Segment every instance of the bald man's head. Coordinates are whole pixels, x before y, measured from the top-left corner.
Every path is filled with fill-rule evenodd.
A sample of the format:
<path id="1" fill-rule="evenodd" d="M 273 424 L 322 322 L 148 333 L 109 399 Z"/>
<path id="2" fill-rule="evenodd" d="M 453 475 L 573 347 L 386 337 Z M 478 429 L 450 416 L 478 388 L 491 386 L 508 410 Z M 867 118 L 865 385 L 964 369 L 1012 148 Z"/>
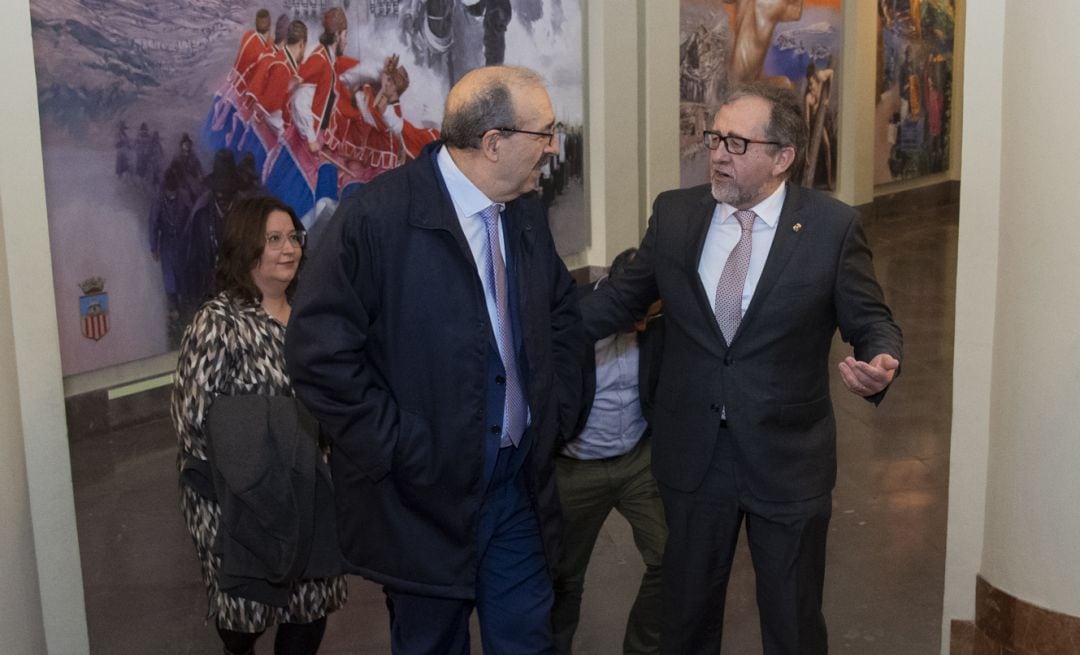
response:
<path id="1" fill-rule="evenodd" d="M 527 88 L 543 88 L 542 78 L 532 70 L 523 67 L 509 66 L 490 66 L 472 70 L 460 79 L 450 91 L 446 102 L 441 134 L 444 141 L 450 147 L 461 149 L 479 148 L 483 133 L 495 127 L 515 127 L 518 117 L 518 109 L 515 105 L 515 98 L 520 96 L 520 91 Z"/>

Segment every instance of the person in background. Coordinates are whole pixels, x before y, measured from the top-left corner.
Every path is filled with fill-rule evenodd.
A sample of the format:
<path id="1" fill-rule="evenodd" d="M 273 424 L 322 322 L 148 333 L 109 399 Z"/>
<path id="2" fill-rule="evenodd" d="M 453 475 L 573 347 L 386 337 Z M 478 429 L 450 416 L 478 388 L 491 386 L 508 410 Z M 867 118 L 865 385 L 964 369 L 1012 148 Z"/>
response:
<path id="1" fill-rule="evenodd" d="M 624 633 L 623 652 L 627 654 L 658 653 L 661 621 L 662 561 L 667 532 L 662 501 L 650 469 L 651 449 L 648 421 L 662 352 L 663 322 L 656 305 L 632 330 L 611 335 L 587 346 L 583 376 L 582 410 L 573 437 L 562 448 L 556 460 L 556 476 L 563 516 L 563 549 L 554 583 L 555 601 L 551 617 L 557 654 L 571 654 L 573 637 L 578 624 L 586 571 L 598 535 L 611 510 L 617 510 L 629 523 L 646 568 Z M 579 298 L 586 297 L 597 288 L 622 275 L 638 250 L 632 247 L 614 258 L 608 276 L 593 284 L 579 285 Z"/>
<path id="2" fill-rule="evenodd" d="M 241 185 L 233 153 L 226 149 L 216 151 L 211 171 L 204 181 L 205 192 L 194 202 L 188 228 L 186 272 L 179 290 L 186 304 L 181 309 L 181 320 L 185 325 L 189 322 L 195 310 L 208 298 L 214 287 L 214 280 L 224 229 L 224 217 L 229 213 L 241 190 Z"/>
<path id="3" fill-rule="evenodd" d="M 178 347 L 183 327 L 180 322 L 182 299 L 181 294 L 191 210 L 191 201 L 182 188 L 179 169 L 171 166 L 166 171 L 159 195 L 153 200 L 149 216 L 149 244 L 152 257 L 161 264 L 163 286 L 166 296 L 166 322 L 169 348 Z"/>
<path id="4" fill-rule="evenodd" d="M 181 188 L 187 196 L 189 205 L 193 203 L 204 191 L 203 183 L 204 173 L 201 162 L 193 149 L 193 143 L 191 137 L 186 133 L 182 133 L 179 143 L 179 151 L 169 164 L 169 169 L 173 169 L 178 176 L 178 180 Z"/>
<path id="5" fill-rule="evenodd" d="M 326 616 L 346 603 L 347 588 L 344 576 L 299 580 L 288 589 L 286 606 L 271 605 L 225 591 L 219 585 L 222 560 L 214 547 L 222 529 L 222 505 L 185 472 L 196 470 L 209 459 L 206 421 L 209 408 L 218 397 L 247 395 L 292 396 L 293 392 L 285 366 L 283 351 L 285 330 L 291 316 L 291 294 L 303 255 L 304 230 L 291 208 L 272 197 L 260 197 L 241 200 L 227 215 L 216 273 L 217 294 L 200 308 L 183 336 L 173 391 L 171 413 L 178 437 L 181 511 L 196 548 L 209 601 L 208 618 L 213 620 L 228 655 L 253 654 L 255 641 L 267 629 L 276 625 L 275 654 L 304 655 L 317 653 L 326 625 Z"/>

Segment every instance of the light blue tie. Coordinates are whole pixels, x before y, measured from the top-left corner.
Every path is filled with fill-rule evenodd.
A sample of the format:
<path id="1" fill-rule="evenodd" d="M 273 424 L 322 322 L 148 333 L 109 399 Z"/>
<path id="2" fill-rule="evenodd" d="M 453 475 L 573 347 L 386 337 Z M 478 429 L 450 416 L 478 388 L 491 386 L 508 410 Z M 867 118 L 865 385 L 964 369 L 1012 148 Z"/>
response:
<path id="1" fill-rule="evenodd" d="M 526 426 L 527 405 L 524 395 L 514 351 L 513 328 L 509 310 L 507 277 L 505 263 L 502 255 L 499 233 L 500 206 L 494 204 L 482 210 L 479 214 L 484 221 L 488 240 L 488 262 L 487 271 L 490 287 L 495 294 L 497 312 L 495 329 L 498 336 L 499 353 L 505 369 L 505 418 L 501 436 L 502 446 L 517 445 L 520 441 Z"/>

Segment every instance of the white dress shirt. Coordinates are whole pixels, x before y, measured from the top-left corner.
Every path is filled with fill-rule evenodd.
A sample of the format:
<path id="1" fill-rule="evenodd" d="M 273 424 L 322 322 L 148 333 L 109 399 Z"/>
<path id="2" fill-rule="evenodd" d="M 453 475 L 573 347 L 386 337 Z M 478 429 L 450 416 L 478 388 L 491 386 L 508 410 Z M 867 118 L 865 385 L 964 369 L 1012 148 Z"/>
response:
<path id="1" fill-rule="evenodd" d="M 505 242 L 504 218 L 501 213 L 504 205 L 500 203 L 495 203 L 470 181 L 456 164 L 444 145 L 437 154 L 436 161 L 448 190 L 458 219 L 471 251 L 484 292 L 487 312 L 491 326 L 498 325 L 497 319 L 498 315 L 497 302 L 488 271 L 488 238 L 484 219 L 478 214 L 493 204 L 500 204 L 499 239 L 504 261 L 509 271 L 510 261 Z M 492 333 L 502 353 L 503 347 L 500 331 L 493 328 Z M 531 410 L 527 410 L 526 425 L 531 424 Z M 506 409 L 504 408 L 503 425 L 506 425 Z M 509 350 L 514 351 L 512 343 Z"/>
<path id="2" fill-rule="evenodd" d="M 642 414 L 639 395 L 639 351 L 636 331 L 615 333 L 595 342 L 596 388 L 590 412 L 582 432 L 562 449 L 563 453 L 576 459 L 589 460 L 609 458 L 623 455 L 633 449 L 647 429 L 647 423 Z"/>
<path id="3" fill-rule="evenodd" d="M 734 214 L 738 209 L 726 203 L 717 203 L 708 230 L 698 267 L 699 277 L 710 305 L 714 305 L 717 286 L 728 257 L 741 237 L 741 228 Z M 752 246 L 749 266 L 744 286 L 741 307 L 745 314 L 760 278 L 774 238 L 779 218 L 786 195 L 786 185 L 782 183 L 771 195 L 750 209 L 757 215 L 752 228 Z"/>

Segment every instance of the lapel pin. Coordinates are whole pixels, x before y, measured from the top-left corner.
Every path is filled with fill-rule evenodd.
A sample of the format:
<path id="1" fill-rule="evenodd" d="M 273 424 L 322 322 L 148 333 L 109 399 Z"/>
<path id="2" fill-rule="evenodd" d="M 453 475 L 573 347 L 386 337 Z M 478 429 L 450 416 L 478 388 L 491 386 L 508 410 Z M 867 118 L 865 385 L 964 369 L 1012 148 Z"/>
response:
<path id="1" fill-rule="evenodd" d="M 794 232 L 798 233 L 802 228 L 802 227 L 801 223 L 795 223 L 792 228 Z"/>

